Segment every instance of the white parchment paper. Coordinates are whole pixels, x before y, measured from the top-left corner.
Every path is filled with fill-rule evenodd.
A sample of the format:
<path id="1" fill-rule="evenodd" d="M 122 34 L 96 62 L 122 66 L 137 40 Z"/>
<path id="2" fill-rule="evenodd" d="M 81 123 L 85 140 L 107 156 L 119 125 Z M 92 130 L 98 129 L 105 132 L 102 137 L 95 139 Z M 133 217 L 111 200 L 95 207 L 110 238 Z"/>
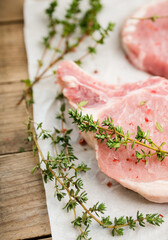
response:
<path id="1" fill-rule="evenodd" d="M 83 147 L 78 144 L 78 130 L 73 126 L 74 130 L 73 139 L 73 145 L 75 149 L 75 153 L 79 158 L 79 162 L 84 161 L 92 169 L 87 173 L 82 175 L 85 187 L 88 193 L 89 200 L 87 205 L 91 206 L 98 201 L 106 203 L 107 207 L 107 215 L 114 217 L 124 215 L 131 215 L 135 217 L 138 210 L 144 213 L 163 213 L 165 222 L 161 227 L 150 226 L 143 228 L 137 227 L 136 231 L 126 229 L 123 237 L 116 237 L 113 239 L 128 240 L 151 240 L 153 239 L 168 240 L 167 228 L 168 226 L 168 204 L 160 204 L 152 203 L 146 200 L 138 194 L 126 189 L 116 182 L 110 179 L 100 172 L 95 157 L 94 151 L 88 147 Z M 134 11 L 143 4 L 149 2 L 149 0 L 102 0 L 104 7 L 99 16 L 99 20 L 105 25 L 110 21 L 117 23 L 115 29 L 110 38 L 106 40 L 106 44 L 98 47 L 97 55 L 93 56 L 89 56 L 84 62 L 82 66 L 84 70 L 94 75 L 102 81 L 116 84 L 129 82 L 133 82 L 146 79 L 149 75 L 136 69 L 126 60 L 120 44 L 120 31 L 125 19 Z M 25 24 L 24 28 L 26 48 L 28 59 L 28 67 L 30 80 L 34 78 L 37 68 L 37 59 L 41 58 L 43 48 L 40 40 L 47 34 L 46 21 L 46 17 L 44 11 L 48 6 L 49 0 L 25 0 L 24 13 Z M 58 122 L 56 122 L 55 115 L 59 108 L 59 104 L 54 100 L 58 89 L 54 78 L 49 78 L 41 81 L 34 86 L 34 118 L 36 122 L 43 122 L 44 129 L 53 129 L 53 126 L 58 127 Z M 79 233 L 78 230 L 73 228 L 71 222 L 73 219 L 73 212 L 67 214 L 65 210 L 61 210 L 66 201 L 59 203 L 54 197 L 54 184 L 50 182 L 44 185 L 48 211 L 50 221 L 53 240 L 75 240 Z M 111 232 L 107 229 L 103 229 L 95 223 L 93 223 L 90 234 L 93 240 L 112 239 Z M 57 11 L 57 16 L 61 17 L 69 0 L 59 0 L 59 7 Z M 78 52 L 67 56 L 67 59 L 77 59 L 84 52 L 86 45 L 82 44 Z M 52 152 L 53 150 L 50 144 L 47 142 L 39 142 L 45 157 L 48 151 Z M 108 181 L 112 181 L 112 187 L 107 187 Z M 87 1 L 84 0 L 83 7 L 87 7 Z M 50 56 L 46 55 L 46 63 Z M 98 70 L 98 74 L 94 74 L 94 70 Z M 68 123 L 70 128 L 71 122 Z"/>

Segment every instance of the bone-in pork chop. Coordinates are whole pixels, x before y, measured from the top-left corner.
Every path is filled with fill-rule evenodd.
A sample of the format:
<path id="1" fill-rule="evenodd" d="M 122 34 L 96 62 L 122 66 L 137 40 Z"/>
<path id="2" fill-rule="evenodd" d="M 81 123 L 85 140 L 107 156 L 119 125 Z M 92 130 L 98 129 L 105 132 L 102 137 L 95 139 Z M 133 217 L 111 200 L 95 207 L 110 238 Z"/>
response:
<path id="1" fill-rule="evenodd" d="M 164 150 L 168 149 L 167 134 L 168 136 L 168 81 L 163 78 L 149 78 L 147 81 L 139 83 L 135 83 L 133 88 L 131 87 L 132 83 L 123 85 L 121 87 L 122 91 L 117 87 L 100 84 L 90 76 L 85 73 L 73 63 L 64 61 L 58 66 L 58 71 L 59 82 L 63 88 L 63 92 L 73 107 L 77 109 L 77 103 L 84 100 L 88 100 L 88 104 L 83 109 L 83 114 L 92 114 L 94 119 L 95 120 L 99 119 L 100 123 L 107 116 L 112 117 L 115 125 L 122 126 L 124 131 L 128 131 L 135 134 L 130 136 L 134 138 L 137 130 L 137 126 L 140 126 L 142 130 L 146 132 L 149 130 L 151 139 L 153 139 L 156 144 L 159 145 L 163 142 L 167 142 L 163 147 Z M 154 154 L 148 161 L 146 167 L 144 161 L 138 163 L 135 154 L 135 150 L 140 151 L 142 148 L 145 152 L 147 150 L 135 144 L 133 150 L 129 144 L 127 148 L 121 147 L 116 151 L 107 147 L 105 143 L 102 144 L 94 138 L 92 133 L 86 133 L 83 135 L 88 144 L 95 148 L 97 161 L 100 168 L 105 174 L 114 179 L 126 187 L 137 192 L 150 201 L 159 202 L 168 202 L 168 158 L 166 157 L 163 162 L 159 162 Z M 156 126 L 156 122 L 159 122 L 162 126 L 163 132 L 159 131 Z M 107 89 L 108 94 L 105 94 L 105 89 Z M 141 105 L 141 102 L 146 103 Z"/>
<path id="2" fill-rule="evenodd" d="M 122 30 L 122 34 L 121 35 L 123 47 L 125 51 L 127 56 L 133 65 L 142 70 L 151 73 L 151 74 L 168 78 L 168 17 L 163 17 L 168 15 L 168 0 L 160 0 L 158 1 L 154 1 L 151 3 L 144 6 L 137 11 L 126 21 Z M 144 19 L 142 18 L 155 17 L 152 19 L 156 21 L 148 20 L 137 20 L 132 18 L 137 18 Z M 163 18 L 157 18 L 154 16 L 162 16 Z"/>

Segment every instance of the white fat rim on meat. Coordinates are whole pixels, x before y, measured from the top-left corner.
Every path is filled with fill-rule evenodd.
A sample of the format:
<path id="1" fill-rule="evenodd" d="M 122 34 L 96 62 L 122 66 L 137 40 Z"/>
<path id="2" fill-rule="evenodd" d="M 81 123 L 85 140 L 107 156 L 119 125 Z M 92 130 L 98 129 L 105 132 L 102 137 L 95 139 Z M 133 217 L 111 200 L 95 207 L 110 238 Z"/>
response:
<path id="1" fill-rule="evenodd" d="M 158 203 L 163 203 L 168 202 L 168 181 L 158 180 L 159 181 L 149 182 L 135 182 L 130 180 L 122 179 L 118 181 L 125 187 L 130 189 L 138 193 L 150 201 Z"/>
<path id="2" fill-rule="evenodd" d="M 75 88 L 79 85 L 85 87 L 87 86 L 88 90 L 89 89 L 93 89 L 93 87 L 89 86 L 88 87 L 87 84 L 82 83 L 78 81 L 78 79 L 73 76 L 69 75 L 65 75 L 62 79 L 62 81 L 66 84 L 66 88 L 71 88 Z M 107 98 L 106 98 L 101 95 L 100 96 L 100 100 L 104 100 L 102 101 L 107 102 Z M 93 90 L 97 93 L 100 93 L 100 90 Z M 66 91 L 66 90 L 65 88 L 65 93 Z M 104 95 L 105 97 L 105 94 Z"/>
<path id="3" fill-rule="evenodd" d="M 73 76 L 69 76 L 67 75 L 65 76 L 64 76 L 62 80 L 64 81 L 62 82 L 65 82 L 67 86 L 67 87 L 72 88 L 73 88 L 77 87 L 78 83 L 77 79 Z"/>

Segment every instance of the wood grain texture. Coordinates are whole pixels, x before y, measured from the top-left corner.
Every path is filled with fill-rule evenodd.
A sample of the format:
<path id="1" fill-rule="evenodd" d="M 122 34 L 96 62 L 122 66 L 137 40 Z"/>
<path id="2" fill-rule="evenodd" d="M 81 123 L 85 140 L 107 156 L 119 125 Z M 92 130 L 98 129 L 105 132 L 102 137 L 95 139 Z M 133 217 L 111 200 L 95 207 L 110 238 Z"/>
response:
<path id="1" fill-rule="evenodd" d="M 0 22 L 5 22 L 14 21 L 23 20 L 23 6 L 24 0 L 0 0 Z"/>
<path id="2" fill-rule="evenodd" d="M 28 77 L 27 66 L 27 60 L 25 50 L 23 32 L 23 4 L 24 0 L 0 0 L 0 77 L 0 154 L 6 154 L 0 156 L 0 239 L 4 240 L 35 239 L 42 239 L 51 240 L 50 234 L 51 234 L 48 217 L 44 189 L 40 171 L 32 175 L 30 170 L 36 165 L 32 152 L 30 152 L 31 146 L 26 143 L 23 139 L 26 137 L 25 128 L 22 122 L 26 120 L 26 116 L 24 106 L 23 104 L 18 107 L 15 106 L 21 95 L 24 85 L 20 83 L 20 79 L 25 79 Z M 27 152 L 23 153 L 13 153 L 19 151 L 20 147 L 24 147 Z"/>
<path id="3" fill-rule="evenodd" d="M 47 213 L 44 190 L 42 182 L 41 173 L 37 171 L 33 176 L 31 173 L 31 169 L 36 165 L 32 152 L 28 153 L 24 153 L 12 154 L 4 156 L 0 156 L 0 187 L 1 185 L 0 194 L 1 220 L 0 229 L 0 239 L 7 240 L 14 240 L 28 238 L 38 237 L 50 234 L 50 228 Z"/>
<path id="4" fill-rule="evenodd" d="M 28 144 L 28 142 L 24 140 L 27 136 L 26 130 L 26 126 L 21 122 L 27 122 L 27 117 L 26 115 L 24 103 L 18 106 L 16 106 L 16 104 L 20 98 L 24 87 L 24 83 L 11 83 L 13 84 L 8 84 L 0 85 L 0 118 L 0 154 L 4 154 L 8 153 L 19 152 L 21 147 L 23 147 L 26 151 L 30 151 L 31 149 L 31 144 Z"/>
<path id="5" fill-rule="evenodd" d="M 20 81 L 20 79 L 24 79 L 28 77 L 27 66 L 27 61 L 25 49 L 24 45 L 23 28 L 23 24 L 11 24 L 7 25 L 0 25 L 0 42 L 1 46 L 0 51 L 0 84 L 2 83 L 9 82 L 7 83 L 13 82 Z"/>

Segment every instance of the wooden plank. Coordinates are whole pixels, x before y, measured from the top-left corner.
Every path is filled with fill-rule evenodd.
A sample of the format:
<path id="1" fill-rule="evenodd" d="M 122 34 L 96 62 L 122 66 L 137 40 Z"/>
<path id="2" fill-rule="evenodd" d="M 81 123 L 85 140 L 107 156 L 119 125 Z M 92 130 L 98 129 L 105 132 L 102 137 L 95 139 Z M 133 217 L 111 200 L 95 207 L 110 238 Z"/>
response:
<path id="1" fill-rule="evenodd" d="M 28 144 L 28 142 L 24 140 L 27 136 L 26 130 L 26 126 L 22 123 L 27 121 L 27 117 L 24 103 L 18 106 L 16 106 L 16 104 L 20 98 L 24 87 L 24 83 L 13 83 L 11 84 L 5 84 L 0 86 L 0 113 L 1 111 L 0 118 L 0 154 L 4 154 L 8 153 L 19 152 L 21 147 L 25 149 L 25 151 L 29 151 L 33 148 L 31 148 L 31 144 Z"/>
<path id="2" fill-rule="evenodd" d="M 27 238 L 31 238 L 50 235 L 50 229 L 47 212 L 45 200 L 45 196 L 44 189 L 42 183 L 41 174 L 38 170 L 33 176 L 31 173 L 31 169 L 36 165 L 32 152 L 24 153 L 12 154 L 4 156 L 0 156 L 0 198 L 1 215 L 0 234 L 0 239 L 7 240 L 15 240 Z"/>
<path id="3" fill-rule="evenodd" d="M 31 152 L 22 153 L 0 156 L 0 204 L 1 210 L 0 239 L 6 240 L 31 239 L 35 238 L 40 239 L 46 237 L 45 239 L 51 240 L 50 235 L 50 229 L 45 200 L 45 196 L 40 173 L 38 172 L 32 177 L 31 170 L 35 163 L 33 156 Z M 22 10 L 23 0 L 16 0 L 14 3 L 13 0 L 7 0 L 3 1 L 0 1 L 0 23 L 4 23 L 4 24 L 0 24 L 0 42 L 1 46 L 0 51 L 0 109 L 1 113 L 0 118 L 0 153 L 18 152 L 21 146 L 30 151 L 31 146 L 26 144 L 23 139 L 26 137 L 24 124 L 23 126 L 21 122 L 26 120 L 26 116 L 23 104 L 16 108 L 16 103 L 22 93 L 23 86 L 20 82 L 20 79 L 24 79 L 28 77 L 27 70 L 27 65 L 23 35 L 23 24 L 18 22 L 22 22 L 23 18 Z M 16 21 L 18 24 L 12 24 L 11 21 Z M 6 25 L 5 22 L 9 22 L 11 23 Z"/>
<path id="4" fill-rule="evenodd" d="M 14 0 L 16 1 L 10 0 L 1 0 L 0 3 L 0 22 L 5 22 L 14 21 L 23 20 L 23 4 L 24 0 Z"/>
<path id="5" fill-rule="evenodd" d="M 6 25 L 0 25 L 0 47 L 1 45 L 0 52 L 0 83 L 19 81 L 28 77 L 27 66 L 27 61 L 25 49 L 24 45 L 23 28 L 23 24 L 10 24 Z M 4 2 L 5 1 L 0 1 L 0 2 Z"/>

